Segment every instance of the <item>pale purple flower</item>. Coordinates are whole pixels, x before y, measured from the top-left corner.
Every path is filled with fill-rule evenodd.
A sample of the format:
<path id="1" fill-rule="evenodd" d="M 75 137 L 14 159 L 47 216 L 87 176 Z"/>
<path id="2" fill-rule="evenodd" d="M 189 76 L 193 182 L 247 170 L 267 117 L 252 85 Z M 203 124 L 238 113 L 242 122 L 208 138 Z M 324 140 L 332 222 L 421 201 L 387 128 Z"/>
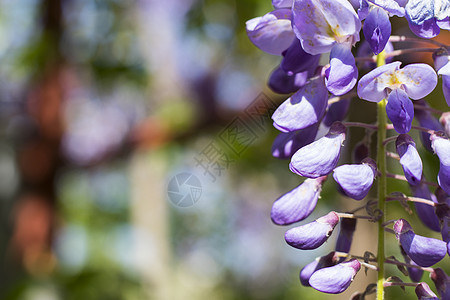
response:
<path id="1" fill-rule="evenodd" d="M 279 106 L 273 114 L 272 116 L 274 127 L 283 132 L 294 131 L 308 127 L 320 121 L 325 113 L 328 102 L 328 92 L 324 84 L 323 78 L 319 77 L 318 78 L 311 80 L 303 87 Z"/>
<path id="2" fill-rule="evenodd" d="M 450 30 L 449 18 L 450 14 L 450 1 L 434 0 L 429 0 L 425 1 L 421 0 L 409 0 L 405 8 L 406 10 L 406 17 L 411 31 L 420 37 L 425 38 L 432 38 L 438 35 L 440 31 L 440 28 Z"/>
<path id="3" fill-rule="evenodd" d="M 429 66 L 425 64 L 411 64 L 399 69 L 401 62 L 394 62 L 377 68 L 362 77 L 359 82 L 357 91 L 359 98 L 374 102 L 378 102 L 387 97 L 388 101 L 386 108 L 387 115 L 392 122 L 397 132 L 402 133 L 406 133 L 410 130 L 414 112 L 413 105 L 407 97 L 417 100 L 422 98 L 432 92 L 437 84 L 437 77 L 435 71 Z"/>
<path id="4" fill-rule="evenodd" d="M 422 176 L 422 169 L 423 171 L 422 161 L 418 152 L 414 141 L 409 135 L 405 134 L 400 134 L 396 140 L 396 150 L 400 157 L 400 164 L 402 165 L 405 176 L 408 181 L 410 185 L 417 185 L 420 183 Z"/>
<path id="5" fill-rule="evenodd" d="M 312 55 L 304 51 L 299 40 L 296 38 L 292 43 L 289 48 L 282 53 L 283 57 L 280 66 L 288 75 L 299 73 L 305 71 L 315 70 L 319 63 L 320 55 Z"/>
<path id="6" fill-rule="evenodd" d="M 279 198 L 273 204 L 271 212 L 271 218 L 274 223 L 280 225 L 288 225 L 302 220 L 308 217 L 312 212 L 316 206 L 321 191 L 322 185 L 326 178 L 326 176 L 314 179 L 307 179 L 297 187 Z"/>
<path id="7" fill-rule="evenodd" d="M 363 30 L 364 35 L 370 46 L 374 54 L 378 54 L 383 51 L 388 41 L 391 34 L 391 25 L 388 14 L 385 10 L 379 7 L 375 7 L 371 9 L 364 23 Z"/>
<path id="8" fill-rule="evenodd" d="M 339 216 L 335 212 L 331 212 L 326 215 L 321 217 L 310 223 L 300 226 L 289 229 L 285 234 L 285 240 L 289 245 L 298 249 L 307 250 L 315 249 L 321 246 L 329 237 L 333 231 L 335 226 L 339 223 Z"/>
<path id="9" fill-rule="evenodd" d="M 285 133 L 280 133 L 275 139 L 272 145 L 272 156 L 281 159 L 290 159 L 295 152 L 302 147 L 307 145 L 314 141 L 319 127 L 319 122 L 306 128 L 296 131 Z"/>
<path id="10" fill-rule="evenodd" d="M 357 68 L 355 64 L 355 59 L 351 51 L 351 44 L 342 44 L 338 43 L 333 46 L 331 50 L 330 57 L 330 67 L 326 70 L 325 77 L 325 81 L 327 89 L 334 95 L 342 95 L 350 91 L 355 85 L 357 81 L 358 76 L 358 72 Z"/>
<path id="11" fill-rule="evenodd" d="M 312 287 L 317 290 L 325 293 L 336 294 L 341 293 L 349 287 L 355 276 L 360 269 L 361 265 L 358 260 L 354 259 L 349 261 L 340 263 L 335 266 L 320 269 L 313 273 L 310 278 L 309 282 Z"/>
<path id="12" fill-rule="evenodd" d="M 261 17 L 254 18 L 246 22 L 246 28 L 249 39 L 251 40 L 253 44 L 262 50 L 270 54 L 277 55 L 281 55 L 292 43 L 295 38 L 295 35 L 292 29 L 291 23 L 292 13 L 291 9 L 285 8 L 277 9 Z"/>
<path id="13" fill-rule="evenodd" d="M 375 161 L 369 158 L 367 158 L 360 164 L 342 165 L 334 169 L 333 177 L 337 183 L 341 186 L 346 195 L 356 200 L 360 200 L 364 198 L 368 193 L 373 183 L 374 177 L 375 179 L 377 169 Z"/>
<path id="14" fill-rule="evenodd" d="M 405 252 L 414 262 L 423 267 L 428 267 L 435 264 L 444 258 L 447 252 L 447 246 L 445 242 L 437 239 L 425 237 L 415 234 L 408 222 L 403 219 L 398 219 L 394 225 L 394 230 L 397 239 L 403 248 Z"/>
<path id="15" fill-rule="evenodd" d="M 339 160 L 341 147 L 345 139 L 346 127 L 339 122 L 334 122 L 327 135 L 310 144 L 299 149 L 293 156 L 289 166 L 291 171 L 302 176 L 314 178 L 329 174 L 336 166 Z"/>

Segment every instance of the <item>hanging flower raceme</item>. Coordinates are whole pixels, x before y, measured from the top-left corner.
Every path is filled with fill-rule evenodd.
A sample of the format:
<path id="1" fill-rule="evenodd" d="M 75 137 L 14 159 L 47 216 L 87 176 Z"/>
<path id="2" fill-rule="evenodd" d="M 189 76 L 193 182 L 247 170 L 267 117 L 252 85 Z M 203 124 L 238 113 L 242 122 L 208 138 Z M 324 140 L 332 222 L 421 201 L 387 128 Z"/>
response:
<path id="1" fill-rule="evenodd" d="M 349 261 L 340 263 L 334 266 L 325 268 L 318 270 L 312 274 L 309 280 L 310 285 L 315 289 L 322 292 L 326 293 L 335 294 L 341 293 L 349 287 L 355 276 L 360 269 L 361 265 L 358 260 L 354 259 Z"/>
<path id="2" fill-rule="evenodd" d="M 422 171 L 423 167 L 422 165 L 422 161 L 416 148 L 416 145 L 414 141 L 409 135 L 405 134 L 400 134 L 396 140 L 396 150 L 400 157 L 400 164 L 402 165 L 405 176 L 409 184 L 413 185 L 417 185 L 420 183 L 422 176 Z"/>
<path id="3" fill-rule="evenodd" d="M 335 226 L 339 223 L 339 216 L 335 212 L 331 212 L 324 216 L 323 216 L 312 222 L 301 226 L 295 227 L 289 230 L 285 234 L 285 240 L 289 245 L 298 249 L 307 250 L 315 249 L 321 246 L 329 237 L 333 231 Z"/>
<path id="4" fill-rule="evenodd" d="M 368 193 L 371 187 L 377 172 L 377 168 L 376 164 L 374 160 L 370 158 L 365 158 L 361 164 L 342 165 L 334 169 L 333 177 L 336 181 L 342 188 L 346 195 L 356 200 L 360 200 L 364 198 Z"/>
<path id="5" fill-rule="evenodd" d="M 434 151 L 439 158 L 440 162 L 440 167 L 438 175 L 438 183 L 441 188 L 450 195 L 450 140 L 449 140 L 443 136 L 435 134 L 431 134 L 431 139 L 432 147 Z"/>
<path id="6" fill-rule="evenodd" d="M 313 55 L 330 52 L 330 67 L 326 73 L 326 85 L 329 91 L 336 95 L 343 95 L 353 88 L 356 83 L 358 75 L 357 69 L 355 65 L 355 60 L 351 52 L 351 48 L 359 39 L 359 32 L 361 28 L 361 23 L 356 13 L 350 3 L 345 0 L 294 0 L 292 9 L 293 13 L 293 28 L 296 35 L 301 42 L 303 49 L 308 53 Z"/>
<path id="7" fill-rule="evenodd" d="M 433 91 L 437 84 L 437 76 L 434 70 L 429 66 L 425 64 L 410 64 L 400 69 L 401 62 L 395 62 L 379 67 L 365 75 L 359 81 L 357 91 L 359 98 L 374 102 L 379 102 L 387 97 L 386 113 L 393 124 L 395 129 L 399 133 L 407 133 L 411 128 L 414 112 L 413 105 L 409 98 L 416 100 L 421 99 Z"/>
<path id="8" fill-rule="evenodd" d="M 434 0 L 429 0 L 425 1 L 421 0 L 409 0 L 405 6 L 406 12 L 406 17 L 411 31 L 420 37 L 427 38 L 432 38 L 438 35 L 441 29 L 450 30 L 450 1 Z"/>
<path id="9" fill-rule="evenodd" d="M 290 167 L 291 171 L 304 177 L 315 178 L 329 174 L 336 166 L 339 160 L 341 147 L 345 139 L 346 129 L 344 125 L 339 122 L 334 122 L 329 131 L 325 136 L 310 144 L 299 149 L 293 156 L 291 160 Z"/>
<path id="10" fill-rule="evenodd" d="M 445 257 L 447 250 L 446 243 L 440 240 L 425 237 L 415 234 L 410 225 L 405 219 L 398 219 L 394 225 L 394 230 L 397 239 L 407 255 L 416 263 L 420 266 L 427 267 L 434 265 Z"/>
<path id="11" fill-rule="evenodd" d="M 307 179 L 296 188 L 277 199 L 272 206 L 271 214 L 271 218 L 274 223 L 280 225 L 288 225 L 302 220 L 308 217 L 312 212 L 316 206 L 321 191 L 322 185 L 326 178 L 327 177 L 321 177 L 314 179 Z"/>

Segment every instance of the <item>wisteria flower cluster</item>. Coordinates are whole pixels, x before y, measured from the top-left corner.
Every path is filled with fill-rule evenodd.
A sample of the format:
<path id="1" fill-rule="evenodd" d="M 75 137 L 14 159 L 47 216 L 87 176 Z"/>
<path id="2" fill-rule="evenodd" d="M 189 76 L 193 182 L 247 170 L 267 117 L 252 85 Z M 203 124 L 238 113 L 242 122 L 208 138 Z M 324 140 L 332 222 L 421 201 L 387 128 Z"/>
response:
<path id="1" fill-rule="evenodd" d="M 272 206 L 271 219 L 276 225 L 289 225 L 302 221 L 312 214 L 318 202 L 323 184 L 332 177 L 343 196 L 365 203 L 350 212 L 330 212 L 309 223 L 296 225 L 285 232 L 285 241 L 292 247 L 303 250 L 316 249 L 325 243 L 339 224 L 339 230 L 334 251 L 313 261 L 300 270 L 300 283 L 325 293 L 334 294 L 345 292 L 361 267 L 378 272 L 378 280 L 364 291 L 356 293 L 353 299 L 363 299 L 367 294 L 376 292 L 378 299 L 383 299 L 385 288 L 392 286 L 413 286 L 418 299 L 450 299 L 450 279 L 443 270 L 434 266 L 450 254 L 450 112 L 442 112 L 428 106 L 426 98 L 436 87 L 441 77 L 443 98 L 450 107 L 450 46 L 430 39 L 438 35 L 441 30 L 450 30 L 450 0 L 271 0 L 274 10 L 266 15 L 249 20 L 246 24 L 247 33 L 252 43 L 269 54 L 281 56 L 281 63 L 270 75 L 268 85 L 276 93 L 291 94 L 272 115 L 274 127 L 281 132 L 274 141 L 272 148 L 273 157 L 290 160 L 289 168 L 292 172 L 306 178 L 297 187 L 277 199 Z M 350 250 L 358 219 L 370 220 L 378 226 L 377 254 L 353 255 Z M 399 202 L 410 211 L 409 201 L 414 204 L 416 214 L 409 215 L 412 220 L 417 217 L 426 227 L 441 234 L 441 239 L 418 235 L 406 219 L 386 220 L 386 210 L 390 201 Z M 371 124 L 346 121 L 346 116 L 352 102 L 364 100 L 377 103 L 377 123 Z M 423 172 L 423 164 L 416 143 L 410 133 L 413 129 L 419 131 L 423 147 L 435 155 L 440 164 L 436 182 L 426 180 Z M 342 150 L 350 127 L 363 127 L 366 131 L 366 137 L 352 149 L 353 163 L 339 164 Z M 431 52 L 435 66 L 422 63 L 404 65 L 395 59 L 402 54 L 416 51 Z M 398 192 L 387 195 L 387 177 L 403 180 L 410 185 L 410 196 Z M 412 33 L 408 36 L 392 36 L 391 17 L 405 18 Z M 398 243 L 404 262 L 385 253 L 385 241 L 390 240 Z M 433 47 L 394 50 L 393 44 L 406 41 L 428 44 Z M 412 281 L 395 276 L 386 277 L 385 264 L 395 264 Z M 387 162 L 390 158 L 400 164 L 404 174 L 390 174 L 387 169 Z M 421 282 L 424 272 L 428 272 L 435 285 L 435 292 L 425 282 Z M 376 133 L 376 154 L 369 143 Z M 318 128 L 325 128 L 329 131 L 322 137 Z M 361 28 L 365 40 L 360 42 Z M 396 152 L 387 151 L 391 145 Z M 363 77 L 358 73 L 365 68 Z M 365 210 L 366 214 L 355 214 Z"/>

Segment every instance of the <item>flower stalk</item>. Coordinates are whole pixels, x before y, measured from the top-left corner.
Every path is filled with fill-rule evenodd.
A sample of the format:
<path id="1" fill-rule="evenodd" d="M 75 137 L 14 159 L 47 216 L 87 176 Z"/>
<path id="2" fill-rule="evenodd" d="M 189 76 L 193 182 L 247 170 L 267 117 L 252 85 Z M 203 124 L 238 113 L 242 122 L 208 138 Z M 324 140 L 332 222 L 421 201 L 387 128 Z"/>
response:
<path id="1" fill-rule="evenodd" d="M 378 103 L 377 110 L 378 131 L 377 134 L 377 163 L 379 175 L 378 176 L 378 208 L 382 213 L 382 214 L 378 221 L 378 240 L 377 257 L 378 263 L 377 294 L 377 300 L 383 300 L 384 296 L 385 268 L 384 269 L 385 257 L 385 232 L 383 224 L 385 222 L 386 192 L 386 172 L 387 174 L 386 165 L 386 151 L 384 142 L 386 138 L 386 128 L 387 122 L 386 107 L 387 101 L 384 99 Z M 385 53 L 384 51 L 377 55 L 377 66 L 379 67 L 385 64 Z"/>

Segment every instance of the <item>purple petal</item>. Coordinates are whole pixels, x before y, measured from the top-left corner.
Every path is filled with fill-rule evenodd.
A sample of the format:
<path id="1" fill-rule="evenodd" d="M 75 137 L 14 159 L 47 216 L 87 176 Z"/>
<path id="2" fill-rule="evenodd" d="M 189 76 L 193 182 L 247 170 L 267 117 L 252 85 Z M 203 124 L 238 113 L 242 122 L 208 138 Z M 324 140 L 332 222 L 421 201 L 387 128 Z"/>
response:
<path id="1" fill-rule="evenodd" d="M 327 71 L 327 75 L 325 80 L 326 84 L 328 90 L 335 95 L 342 95 L 346 93 L 352 89 L 355 85 L 357 81 L 358 75 L 358 71 L 356 67 L 354 58 L 349 44 L 336 44 L 331 48 L 330 59 L 330 67 Z"/>
<path id="2" fill-rule="evenodd" d="M 358 260 L 354 259 L 347 262 L 344 262 L 332 267 L 323 268 L 313 273 L 309 281 L 310 285 L 315 289 L 322 292 L 326 293 L 335 294 L 341 293 L 347 289 L 353 280 L 353 279 L 356 274 L 360 269 L 361 265 Z"/>
<path id="3" fill-rule="evenodd" d="M 410 131 L 412 125 L 412 121 L 414 116 L 414 107 L 411 101 L 408 96 L 402 89 L 396 89 L 390 93 L 388 97 L 388 102 L 386 106 L 386 112 L 388 117 L 393 124 L 395 130 L 399 133 L 406 133 Z"/>
<path id="4" fill-rule="evenodd" d="M 436 22 L 435 15 L 434 1 L 409 0 L 405 8 L 406 10 L 406 18 L 410 27 L 411 31 L 420 37 L 427 38 L 431 38 L 439 34 L 440 30 Z"/>
<path id="5" fill-rule="evenodd" d="M 446 51 L 439 55 L 435 55 L 435 52 L 433 55 L 435 66 L 435 67 L 438 71 L 438 75 L 442 75 L 442 86 L 444 97 L 446 100 L 448 106 L 450 106 L 450 56 L 447 51 Z"/>
<path id="6" fill-rule="evenodd" d="M 416 208 L 416 212 L 420 219 L 426 226 L 432 230 L 439 232 L 440 230 L 440 225 L 439 220 L 437 216 L 433 207 L 429 205 L 422 203 L 414 202 L 415 208 Z M 420 185 L 410 186 L 414 197 L 416 197 L 430 200 L 437 203 L 437 200 L 435 195 L 431 193 L 427 185 L 423 183 L 418 184 Z"/>
<path id="7" fill-rule="evenodd" d="M 319 63 L 320 55 L 312 55 L 304 51 L 299 40 L 296 38 L 291 45 L 287 50 L 283 52 L 283 58 L 280 66 L 288 75 L 292 74 L 311 70 L 311 69 L 315 70 Z"/>
<path id="8" fill-rule="evenodd" d="M 439 136 L 435 134 L 431 134 L 431 139 L 432 147 L 434 151 L 439 158 L 440 162 L 440 169 L 438 175 L 438 183 L 443 190 L 449 194 L 450 194 L 450 141 L 446 138 Z"/>
<path id="9" fill-rule="evenodd" d="M 375 163 L 372 159 L 370 163 L 357 164 L 349 165 L 344 165 L 337 167 L 334 171 L 333 177 L 337 183 L 341 186 L 344 191 L 346 195 L 356 200 L 360 200 L 364 198 L 368 193 L 373 183 L 374 178 L 376 174 L 376 165 L 374 166 Z"/>
<path id="10" fill-rule="evenodd" d="M 353 235 L 355 231 L 356 227 L 357 219 L 347 218 L 342 218 L 340 222 L 340 229 L 339 234 L 336 241 L 336 245 L 335 247 L 336 251 L 341 252 L 349 253 L 351 246 L 353 238 Z"/>
<path id="11" fill-rule="evenodd" d="M 441 268 L 437 268 L 433 270 L 433 271 L 430 275 L 430 277 L 434 283 L 436 287 L 438 293 L 443 300 L 448 299 L 450 299 L 450 278 Z"/>
<path id="12" fill-rule="evenodd" d="M 401 134 L 397 137 L 396 144 L 396 150 L 400 157 L 400 164 L 402 165 L 404 172 L 406 178 L 411 185 L 416 185 L 420 183 L 422 176 L 422 169 L 423 171 L 422 161 L 418 152 L 414 141 L 409 135 L 405 134 Z"/>
<path id="13" fill-rule="evenodd" d="M 293 0 L 272 0 L 272 5 L 276 8 L 291 8 L 292 6 Z"/>
<path id="14" fill-rule="evenodd" d="M 249 38 L 253 44 L 262 50 L 270 54 L 279 55 L 290 46 L 295 37 L 291 24 L 292 10 L 284 8 L 275 10 L 261 17 L 254 18 L 246 22 L 246 29 Z"/>
<path id="15" fill-rule="evenodd" d="M 326 175 L 332 171 L 336 166 L 339 160 L 341 146 L 345 139 L 346 128 L 340 122 L 335 122 L 331 127 L 328 134 L 316 141 L 298 150 L 293 156 L 290 165 L 291 171 L 302 176 L 314 178 Z"/>
<path id="16" fill-rule="evenodd" d="M 359 81 L 357 91 L 359 98 L 370 101 L 374 102 L 378 102 L 387 97 L 386 96 L 386 88 L 389 88 L 390 76 L 398 70 L 401 64 L 402 63 L 397 61 L 392 63 L 379 67 L 373 70 L 362 77 Z"/>
<path id="17" fill-rule="evenodd" d="M 306 128 L 296 131 L 285 133 L 280 133 L 275 139 L 272 146 L 272 156 L 281 159 L 290 159 L 295 152 L 302 147 L 307 145 L 314 141 L 319 127 L 319 122 Z"/>
<path id="18" fill-rule="evenodd" d="M 448 106 L 450 106 L 450 76 L 444 75 L 442 77 L 442 86 L 444 97 Z"/>
<path id="19" fill-rule="evenodd" d="M 306 85 L 280 105 L 272 115 L 273 122 L 274 127 L 283 132 L 290 132 L 308 127 L 320 121 L 325 113 L 328 102 L 328 93 L 321 77 L 310 81 Z"/>
<path id="20" fill-rule="evenodd" d="M 442 29 L 446 30 L 450 30 L 450 17 L 447 17 L 441 20 L 437 20 L 436 22 L 439 28 Z"/>
<path id="21" fill-rule="evenodd" d="M 280 225 L 288 225 L 302 220 L 308 217 L 314 209 L 316 205 L 321 192 L 322 184 L 326 177 L 321 177 L 316 179 L 307 179 L 296 188 L 277 199 L 272 206 L 271 214 L 271 218 L 274 223 Z"/>
<path id="22" fill-rule="evenodd" d="M 329 237 L 333 231 L 335 226 L 339 223 L 339 216 L 334 212 L 330 212 L 330 213 L 310 223 L 300 226 L 289 229 L 285 234 L 285 240 L 289 245 L 298 249 L 307 250 L 315 249 L 321 246 Z"/>
<path id="23" fill-rule="evenodd" d="M 382 8 L 391 14 L 399 17 L 403 17 L 405 14 L 405 9 L 397 2 L 399 1 L 389 0 L 367 0 L 367 1 L 376 5 L 377 6 Z"/>
<path id="24" fill-rule="evenodd" d="M 391 34 L 391 25 L 388 14 L 385 10 L 381 8 L 375 7 L 370 12 L 367 18 L 364 23 L 363 30 L 364 35 L 370 46 L 374 54 L 378 54 L 383 51 L 388 41 Z"/>
<path id="25" fill-rule="evenodd" d="M 309 77 L 308 71 L 303 72 L 291 75 L 289 75 L 278 66 L 271 74 L 269 80 L 268 85 L 274 93 L 287 94 L 295 92 L 305 85 Z"/>
<path id="26" fill-rule="evenodd" d="M 305 51 L 311 54 L 319 54 L 329 52 L 335 42 L 341 43 L 349 41 L 353 44 L 359 41 L 359 34 L 361 23 L 352 6 L 347 0 L 294 0 L 293 9 L 293 28 L 295 33 L 300 40 Z"/>
<path id="27" fill-rule="evenodd" d="M 403 85 L 408 96 L 409 97 L 415 100 L 418 100 L 426 96 L 433 91 L 437 84 L 437 77 L 436 73 L 432 67 L 426 64 L 419 63 L 417 64 L 410 64 L 401 69 L 398 76 L 400 81 Z"/>
<path id="28" fill-rule="evenodd" d="M 317 258 L 312 262 L 308 264 L 301 270 L 299 275 L 300 279 L 302 285 L 306 286 L 310 286 L 309 281 L 310 278 L 313 273 L 318 270 L 326 267 L 330 267 L 335 265 L 338 263 L 338 259 L 339 259 L 334 251 L 332 252 L 331 252 L 325 256 L 320 257 L 320 259 Z"/>
<path id="29" fill-rule="evenodd" d="M 418 298 L 418 300 L 439 300 L 439 299 L 436 295 L 430 288 L 427 283 L 423 282 L 422 282 L 418 284 L 415 289 L 415 292 Z"/>
<path id="30" fill-rule="evenodd" d="M 447 252 L 447 246 L 445 242 L 433 238 L 429 238 L 418 235 L 415 234 L 407 221 L 403 219 L 398 219 L 394 225 L 394 230 L 398 241 L 399 241 L 405 252 L 410 258 L 420 266 L 425 267 L 432 266 L 444 258 Z"/>
<path id="31" fill-rule="evenodd" d="M 351 98 L 344 98 L 346 99 L 341 99 L 340 101 L 333 103 L 329 106 L 327 111 L 323 120 L 323 124 L 328 127 L 332 125 L 335 121 L 343 121 L 347 114 L 350 104 Z"/>

